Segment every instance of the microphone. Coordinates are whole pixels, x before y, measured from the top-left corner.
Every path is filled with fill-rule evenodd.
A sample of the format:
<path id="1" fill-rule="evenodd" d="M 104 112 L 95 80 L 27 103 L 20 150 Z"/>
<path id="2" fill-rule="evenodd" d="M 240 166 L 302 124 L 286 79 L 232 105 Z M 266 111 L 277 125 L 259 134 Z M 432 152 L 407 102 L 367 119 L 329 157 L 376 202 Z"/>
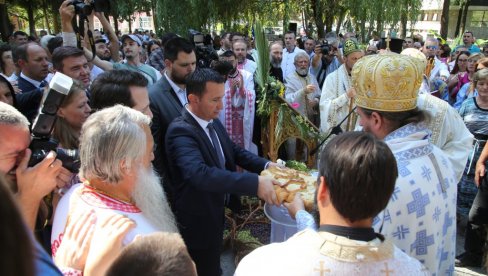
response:
<path id="1" fill-rule="evenodd" d="M 349 118 L 356 109 L 356 107 L 354 107 L 348 114 L 346 117 L 344 117 L 342 121 L 332 128 L 330 132 L 320 143 L 317 147 L 312 150 L 311 151 L 311 155 L 314 155 L 331 135 L 335 134 L 336 135 L 341 134 L 343 131 L 341 127 L 339 126 L 343 123 Z"/>

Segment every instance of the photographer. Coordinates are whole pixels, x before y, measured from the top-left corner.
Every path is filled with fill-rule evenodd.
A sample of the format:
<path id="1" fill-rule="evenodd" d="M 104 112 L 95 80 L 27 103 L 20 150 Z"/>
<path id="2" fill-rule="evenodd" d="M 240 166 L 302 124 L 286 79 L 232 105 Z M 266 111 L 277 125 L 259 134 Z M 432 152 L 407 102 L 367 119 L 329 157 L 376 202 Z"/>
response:
<path id="1" fill-rule="evenodd" d="M 312 74 L 316 76 L 318 84 L 321 89 L 325 80 L 326 76 L 335 71 L 342 63 L 342 58 L 341 53 L 338 49 L 338 44 L 339 44 L 337 40 L 324 40 L 324 43 L 317 45 L 314 50 L 315 54 L 312 58 L 312 62 L 310 70 Z"/>
<path id="2" fill-rule="evenodd" d="M 27 224 L 31 230 L 35 230 L 36 219 L 43 224 L 44 220 L 40 217 L 46 217 L 45 213 L 47 209 L 42 199 L 56 188 L 62 188 L 66 183 L 70 181 L 71 173 L 62 167 L 62 162 L 56 159 L 56 154 L 53 152 L 49 153 L 40 163 L 32 167 L 28 167 L 28 162 L 31 155 L 31 151 L 28 147 L 31 139 L 29 131 L 29 122 L 17 109 L 0 101 L 0 172 L 5 174 L 8 180 L 10 180 L 13 190 L 17 192 L 17 196 L 20 204 L 21 210 Z"/>

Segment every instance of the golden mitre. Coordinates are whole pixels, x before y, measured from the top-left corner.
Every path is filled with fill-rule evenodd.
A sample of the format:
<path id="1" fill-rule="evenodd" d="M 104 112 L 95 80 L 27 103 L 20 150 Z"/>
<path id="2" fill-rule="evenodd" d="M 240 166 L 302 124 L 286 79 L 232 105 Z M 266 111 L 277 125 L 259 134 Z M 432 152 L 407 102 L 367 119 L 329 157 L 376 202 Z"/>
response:
<path id="1" fill-rule="evenodd" d="M 407 111 L 416 108 L 418 90 L 422 82 L 422 78 L 425 67 L 425 63 L 421 62 L 419 59 L 394 53 L 385 53 L 376 55 L 366 56 L 357 61 L 352 70 L 352 77 L 353 85 L 356 90 L 355 102 L 357 106 L 372 110 L 390 112 L 394 112 Z"/>

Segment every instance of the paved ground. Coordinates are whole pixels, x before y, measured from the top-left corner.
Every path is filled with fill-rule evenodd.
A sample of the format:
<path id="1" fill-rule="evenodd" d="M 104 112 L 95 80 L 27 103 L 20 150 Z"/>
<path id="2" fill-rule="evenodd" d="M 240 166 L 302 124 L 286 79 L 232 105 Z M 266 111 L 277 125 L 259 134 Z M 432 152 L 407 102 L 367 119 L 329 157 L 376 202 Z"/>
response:
<path id="1" fill-rule="evenodd" d="M 221 260 L 221 264 L 223 271 L 223 276 L 232 276 L 235 270 L 234 259 L 234 254 L 229 250 L 222 253 Z M 471 268 L 456 268 L 456 275 L 463 276 L 474 276 L 487 275 L 485 270 L 481 268 Z M 464 236 L 464 230 L 458 228 L 457 247 L 457 255 L 463 252 Z"/>

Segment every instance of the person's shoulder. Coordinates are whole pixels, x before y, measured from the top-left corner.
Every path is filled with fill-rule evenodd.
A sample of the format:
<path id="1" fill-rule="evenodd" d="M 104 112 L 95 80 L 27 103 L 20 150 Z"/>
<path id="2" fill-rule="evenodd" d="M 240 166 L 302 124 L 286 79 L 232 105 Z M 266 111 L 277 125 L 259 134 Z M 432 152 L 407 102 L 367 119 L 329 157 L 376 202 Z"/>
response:
<path id="1" fill-rule="evenodd" d="M 165 92 L 171 90 L 171 87 L 164 74 L 163 74 L 161 78 L 156 82 L 148 87 L 149 96 L 152 97 L 150 96 L 160 95 L 162 98 L 164 93 Z"/>

